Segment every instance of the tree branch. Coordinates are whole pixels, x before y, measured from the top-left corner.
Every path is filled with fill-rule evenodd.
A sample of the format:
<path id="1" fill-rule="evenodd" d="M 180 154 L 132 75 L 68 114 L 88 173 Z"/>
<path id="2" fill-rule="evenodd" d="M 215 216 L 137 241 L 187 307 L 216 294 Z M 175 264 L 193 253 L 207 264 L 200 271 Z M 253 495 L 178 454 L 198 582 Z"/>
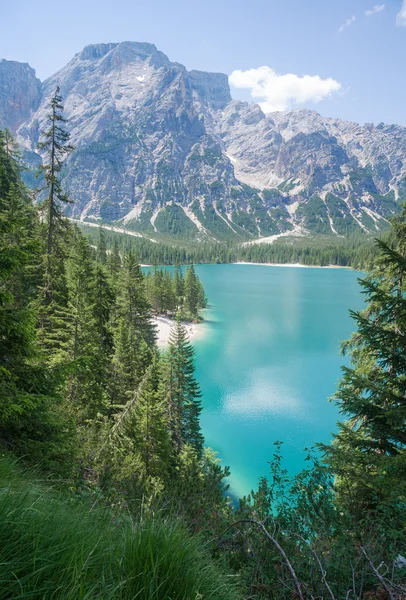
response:
<path id="1" fill-rule="evenodd" d="M 361 550 L 368 562 L 375 575 L 378 579 L 388 594 L 390 600 L 396 600 L 390 588 L 386 583 L 384 579 L 379 572 L 375 567 L 372 562 L 365 550 L 362 546 L 360 548 Z"/>
<path id="2" fill-rule="evenodd" d="M 237 526 L 242 523 L 247 523 L 252 524 L 260 528 L 265 535 L 269 540 L 276 548 L 283 558 L 287 566 L 292 578 L 298 594 L 300 600 L 304 600 L 304 598 L 301 589 L 301 585 L 297 577 L 293 567 L 287 556 L 285 552 L 279 543 L 267 530 L 262 522 L 254 519 L 244 519 L 236 522 L 231 525 L 226 531 L 232 528 Z"/>

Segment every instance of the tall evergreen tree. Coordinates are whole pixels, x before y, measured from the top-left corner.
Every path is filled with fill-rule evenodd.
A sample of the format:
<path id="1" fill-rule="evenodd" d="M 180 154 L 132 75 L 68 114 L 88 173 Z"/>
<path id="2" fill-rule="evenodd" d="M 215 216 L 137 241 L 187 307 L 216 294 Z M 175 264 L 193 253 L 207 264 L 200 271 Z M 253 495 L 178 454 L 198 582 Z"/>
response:
<path id="1" fill-rule="evenodd" d="M 195 320 L 198 316 L 199 300 L 199 289 L 196 275 L 195 270 L 193 264 L 186 269 L 186 272 L 184 286 L 184 306 L 186 315 Z"/>
<path id="2" fill-rule="evenodd" d="M 20 179 L 18 166 L 5 147 L 5 136 L 0 131 L 0 445 L 18 454 L 24 454 L 31 460 L 44 460 L 46 451 L 49 459 L 56 454 L 55 442 L 63 428 L 58 416 L 55 374 L 44 365 L 40 358 L 36 342 L 35 326 L 36 316 L 32 305 L 36 292 L 30 272 L 31 265 L 40 252 L 35 234 L 38 226 L 38 217 Z M 61 434 L 59 451 L 63 451 Z"/>
<path id="3" fill-rule="evenodd" d="M 170 272 L 166 269 L 159 269 L 155 266 L 153 270 L 149 272 L 146 277 L 146 291 L 148 300 L 155 311 L 159 314 L 177 311 L 176 310 L 177 304 L 172 277 Z"/>
<path id="4" fill-rule="evenodd" d="M 5 128 L 5 129 L 0 131 L 0 143 L 4 150 L 7 159 L 11 159 L 17 169 L 20 166 L 22 154 L 14 138 L 9 129 Z"/>
<path id="5" fill-rule="evenodd" d="M 151 308 L 146 298 L 143 274 L 131 251 L 125 258 L 123 266 L 119 272 L 117 307 L 115 311 L 115 324 L 114 328 L 115 350 L 113 359 L 115 374 L 115 397 L 114 404 L 123 405 L 126 401 L 127 396 L 137 389 L 151 360 L 155 343 L 155 328 L 152 321 Z"/>
<path id="6" fill-rule="evenodd" d="M 92 250 L 85 238 L 76 229 L 70 257 L 67 263 L 67 272 L 69 299 L 67 309 L 68 316 L 67 329 L 66 359 L 71 362 L 71 373 L 68 384 L 67 392 L 70 403 L 79 421 L 93 419 L 98 413 L 107 414 L 109 403 L 109 361 L 112 350 L 112 341 L 108 326 L 112 298 L 104 276 L 94 262 Z"/>
<path id="7" fill-rule="evenodd" d="M 114 240 L 111 252 L 107 258 L 107 269 L 110 277 L 113 283 L 117 283 L 117 278 L 121 268 L 122 264 L 117 238 L 114 238 Z"/>
<path id="8" fill-rule="evenodd" d="M 137 331 L 147 344 L 152 347 L 155 343 L 155 328 L 152 322 L 151 307 L 146 298 L 145 292 L 144 277 L 140 267 L 135 258 L 134 254 L 130 251 L 125 257 L 123 267 L 120 274 L 120 289 L 118 299 L 118 313 L 125 321 L 128 327 Z"/>
<path id="9" fill-rule="evenodd" d="M 97 247 L 97 259 L 100 264 L 105 265 L 107 262 L 107 253 L 106 238 L 104 230 L 100 225 L 99 230 L 99 237 Z"/>
<path id="10" fill-rule="evenodd" d="M 395 241 L 392 246 L 379 240 L 380 258 L 370 275 L 360 281 L 368 303 L 366 310 L 351 313 L 357 325 L 357 331 L 344 346 L 344 351 L 351 356 L 352 366 L 343 368 L 343 375 L 334 398 L 341 412 L 350 419 L 341 425 L 332 447 L 326 449 L 329 460 L 340 477 L 341 490 L 347 490 L 347 497 L 358 503 L 358 508 L 372 507 L 391 495 L 406 498 L 406 388 L 406 208 L 401 215 L 393 220 L 393 230 Z"/>
<path id="11" fill-rule="evenodd" d="M 69 134 L 62 128 L 65 121 L 58 87 L 50 102 L 50 113 L 48 114 L 49 128 L 42 133 L 42 140 L 38 145 L 39 150 L 45 155 L 46 162 L 42 165 L 41 169 L 44 175 L 48 194 L 42 207 L 43 215 L 41 226 L 45 235 L 43 278 L 40 295 L 38 299 L 38 327 L 40 334 L 40 340 L 44 351 L 52 363 L 57 360 L 63 344 L 63 331 L 66 327 L 68 294 L 67 289 L 65 267 L 65 260 L 68 253 L 70 230 L 68 221 L 63 217 L 63 208 L 70 200 L 63 190 L 60 178 L 60 173 L 64 165 L 65 158 L 74 149 L 68 144 Z"/>
<path id="12" fill-rule="evenodd" d="M 164 384 L 166 389 L 170 431 L 173 449 L 175 454 L 179 454 L 182 448 L 187 444 L 193 447 L 199 456 L 201 456 L 204 440 L 200 428 L 199 418 L 201 413 L 200 392 L 199 386 L 194 376 L 195 369 L 194 364 L 194 351 L 189 341 L 187 332 L 179 316 L 172 327 L 166 359 L 166 365 L 164 379 Z"/>
<path id="13" fill-rule="evenodd" d="M 174 273 L 174 290 L 175 296 L 177 300 L 177 306 L 180 307 L 183 301 L 185 284 L 182 270 L 179 264 L 176 263 Z"/>
<path id="14" fill-rule="evenodd" d="M 64 165 L 64 162 L 68 154 L 73 151 L 73 147 L 69 143 L 69 135 L 63 127 L 66 120 L 63 114 L 62 98 L 59 94 L 60 90 L 58 86 L 50 102 L 50 113 L 48 114 L 49 128 L 42 133 L 43 140 L 38 145 L 38 149 L 45 153 L 47 162 L 40 168 L 44 174 L 48 192 L 48 197 L 45 203 L 46 213 L 47 241 L 46 251 L 47 257 L 47 274 L 49 275 L 51 271 L 51 256 L 54 250 L 55 238 L 58 228 L 65 224 L 63 217 L 63 209 L 65 205 L 71 202 L 67 194 L 63 191 L 60 179 L 60 173 Z"/>
<path id="15" fill-rule="evenodd" d="M 167 415 L 160 384 L 160 369 L 158 356 L 155 354 L 144 376 L 139 388 L 129 416 L 126 420 L 123 434 L 127 439 L 126 457 L 132 454 L 132 462 L 143 484 L 149 493 L 158 485 L 162 488 L 167 478 L 170 461 L 170 443 L 167 424 Z"/>
<path id="16" fill-rule="evenodd" d="M 98 343 L 100 352 L 108 356 L 112 355 L 113 347 L 113 339 L 111 327 L 111 318 L 114 308 L 116 299 L 110 284 L 103 268 L 98 264 L 95 273 L 95 293 L 94 316 L 96 320 L 98 335 Z"/>

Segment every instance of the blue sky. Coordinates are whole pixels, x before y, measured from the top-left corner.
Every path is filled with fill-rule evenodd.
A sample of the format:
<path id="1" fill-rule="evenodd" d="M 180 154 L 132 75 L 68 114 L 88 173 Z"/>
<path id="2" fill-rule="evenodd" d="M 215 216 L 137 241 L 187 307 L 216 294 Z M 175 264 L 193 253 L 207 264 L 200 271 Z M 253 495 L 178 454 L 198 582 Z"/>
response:
<path id="1" fill-rule="evenodd" d="M 306 107 L 316 109 L 324 115 L 363 122 L 406 124 L 406 0 L 121 0 L 71 0 L 64 5 L 48 0 L 0 0 L 0 57 L 29 63 L 43 80 L 61 67 L 77 52 L 90 43 L 131 40 L 152 42 L 172 59 L 189 68 L 227 73 L 239 88 L 232 87 L 233 97 L 252 101 L 253 92 L 266 110 Z"/>

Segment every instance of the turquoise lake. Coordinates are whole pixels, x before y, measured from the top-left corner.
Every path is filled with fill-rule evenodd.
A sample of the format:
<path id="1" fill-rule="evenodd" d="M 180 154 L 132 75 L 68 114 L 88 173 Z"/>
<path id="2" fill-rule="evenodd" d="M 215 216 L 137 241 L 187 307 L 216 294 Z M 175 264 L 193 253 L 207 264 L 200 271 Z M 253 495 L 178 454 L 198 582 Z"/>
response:
<path id="1" fill-rule="evenodd" d="M 337 408 L 327 400 L 334 393 L 341 365 L 347 363 L 340 353 L 340 342 L 349 337 L 355 327 L 348 310 L 362 308 L 363 300 L 357 280 L 361 274 L 344 269 L 294 268 L 247 265 L 198 265 L 196 270 L 205 288 L 211 307 L 204 311 L 206 333 L 194 342 L 196 354 L 196 372 L 203 395 L 203 408 L 201 423 L 207 444 L 219 452 L 223 464 L 231 467 L 230 491 L 238 497 L 256 488 L 259 476 L 269 473 L 268 463 L 272 458 L 275 440 L 283 442 L 284 465 L 292 474 L 304 468 L 304 449 L 318 442 L 329 442 L 339 417 Z"/>

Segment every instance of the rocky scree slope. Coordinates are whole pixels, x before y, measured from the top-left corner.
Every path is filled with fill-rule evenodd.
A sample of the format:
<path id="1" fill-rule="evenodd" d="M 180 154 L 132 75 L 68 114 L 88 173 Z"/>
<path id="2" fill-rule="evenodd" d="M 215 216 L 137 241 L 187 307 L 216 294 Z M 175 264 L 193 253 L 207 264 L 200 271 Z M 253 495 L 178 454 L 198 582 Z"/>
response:
<path id="1" fill-rule="evenodd" d="M 42 160 L 36 149 L 41 129 L 45 128 L 50 98 L 59 84 L 75 152 L 70 156 L 63 174 L 64 184 L 75 203 L 68 209 L 73 218 L 91 222 L 100 220 L 155 237 L 175 237 L 194 240 L 214 239 L 256 240 L 291 231 L 306 234 L 346 235 L 358 231 L 376 232 L 387 227 L 387 221 L 406 197 L 406 128 L 394 125 L 362 125 L 321 117 L 317 112 L 302 110 L 265 115 L 257 104 L 232 101 L 227 75 L 192 71 L 171 61 L 152 44 L 124 42 L 87 46 L 57 73 L 41 84 L 28 64 L 0 60 L 0 127 L 9 126 L 25 150 L 26 161 L 34 167 Z M 27 175 L 28 184 L 34 185 L 34 177 Z"/>

